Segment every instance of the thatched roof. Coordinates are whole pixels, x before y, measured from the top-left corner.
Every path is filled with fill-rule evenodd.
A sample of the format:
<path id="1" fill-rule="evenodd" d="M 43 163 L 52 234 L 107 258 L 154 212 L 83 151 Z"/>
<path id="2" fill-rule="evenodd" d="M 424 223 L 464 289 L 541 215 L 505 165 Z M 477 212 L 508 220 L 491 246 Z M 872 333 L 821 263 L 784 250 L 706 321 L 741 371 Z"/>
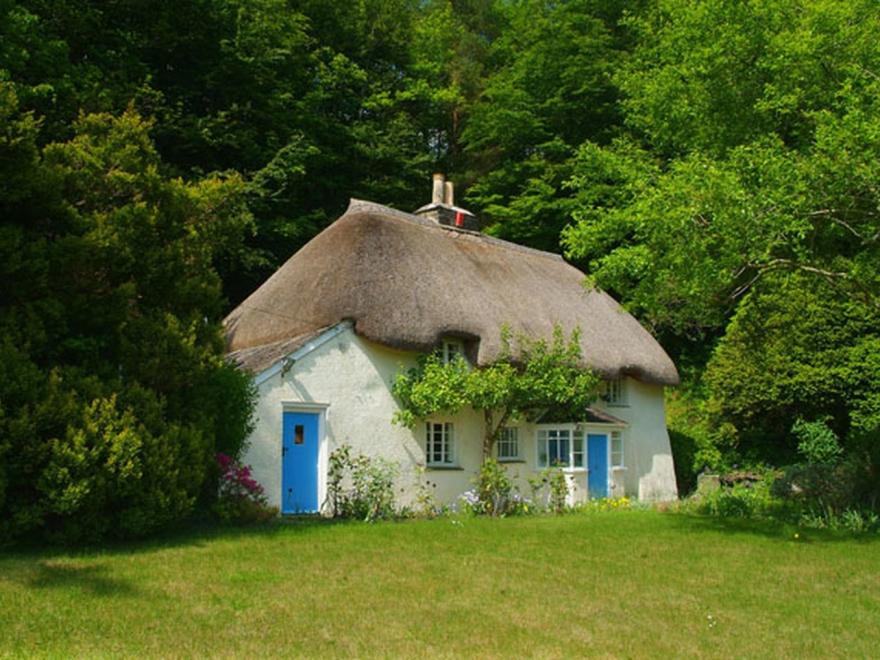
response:
<path id="1" fill-rule="evenodd" d="M 630 375 L 648 383 L 676 384 L 679 378 L 674 364 L 653 337 L 607 293 L 584 287 L 584 275 L 559 256 L 514 244 L 471 231 L 440 225 L 429 219 L 354 199 L 345 214 L 295 254 L 225 319 L 229 352 L 260 348 L 274 355 L 278 345 L 347 319 L 354 322 L 355 332 L 370 340 L 402 350 L 431 351 L 445 337 L 459 337 L 468 344 L 472 358 L 485 365 L 497 357 L 501 348 L 500 329 L 506 323 L 514 333 L 550 338 L 555 323 L 569 333 L 579 326 L 585 362 L 605 376 Z"/>
<path id="2" fill-rule="evenodd" d="M 309 341 L 329 328 L 322 327 L 293 337 L 252 347 L 244 348 L 229 353 L 227 357 L 234 364 L 243 370 L 255 373 L 267 368 L 276 362 L 303 346 Z"/>

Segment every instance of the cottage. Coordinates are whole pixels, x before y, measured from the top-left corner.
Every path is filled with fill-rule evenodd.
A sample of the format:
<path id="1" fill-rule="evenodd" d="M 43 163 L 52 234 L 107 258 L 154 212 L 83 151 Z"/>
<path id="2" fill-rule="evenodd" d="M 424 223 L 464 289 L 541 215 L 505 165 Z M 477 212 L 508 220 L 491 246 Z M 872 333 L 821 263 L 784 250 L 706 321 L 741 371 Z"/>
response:
<path id="1" fill-rule="evenodd" d="M 572 485 L 572 499 L 626 496 L 665 501 L 678 495 L 664 413 L 664 387 L 679 382 L 675 365 L 653 337 L 607 293 L 584 286 L 584 274 L 558 256 L 480 234 L 474 216 L 453 204 L 451 185 L 435 176 L 433 202 L 412 214 L 354 199 L 345 214 L 295 254 L 225 319 L 230 358 L 253 375 L 259 393 L 255 425 L 244 458 L 282 513 L 318 512 L 325 500 L 328 456 L 344 443 L 358 452 L 395 460 L 400 466 L 401 501 L 411 500 L 425 477 L 434 485 L 437 501 L 451 502 L 470 487 L 482 459 L 483 417 L 472 411 L 425 420 L 414 431 L 391 423 L 397 406 L 390 387 L 399 370 L 414 365 L 419 353 L 439 350 L 446 357 L 461 353 L 476 367 L 490 363 L 501 351 L 500 329 L 506 323 L 515 333 L 548 338 L 557 323 L 568 333 L 580 327 L 584 360 L 606 380 L 605 395 L 577 419 L 521 421 L 505 429 L 496 447 L 497 457 L 525 490 L 526 479 L 550 463 L 562 464 Z"/>

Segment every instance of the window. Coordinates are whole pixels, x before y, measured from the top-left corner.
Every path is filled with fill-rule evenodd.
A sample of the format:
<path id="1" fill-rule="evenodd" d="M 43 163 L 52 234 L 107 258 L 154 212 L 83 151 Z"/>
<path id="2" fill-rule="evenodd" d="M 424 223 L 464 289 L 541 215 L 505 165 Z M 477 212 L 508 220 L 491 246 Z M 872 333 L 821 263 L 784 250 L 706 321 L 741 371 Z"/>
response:
<path id="1" fill-rule="evenodd" d="M 584 454 L 583 433 L 563 428 L 556 429 L 540 429 L 537 434 L 538 456 L 538 467 L 545 467 L 550 466 L 584 468 Z"/>
<path id="2" fill-rule="evenodd" d="M 466 359 L 462 342 L 451 340 L 444 340 L 441 347 L 440 355 L 443 363 L 447 364 L 454 361 L 458 355 L 464 359 Z"/>
<path id="3" fill-rule="evenodd" d="M 502 431 L 496 445 L 497 451 L 497 457 L 500 461 L 511 460 L 517 460 L 520 456 L 519 451 L 518 432 L 518 428 L 514 427 L 505 427 Z"/>
<path id="4" fill-rule="evenodd" d="M 608 404 L 613 405 L 623 406 L 627 405 L 625 382 L 624 378 L 618 378 L 610 380 L 604 381 L 604 384 L 602 397 Z"/>
<path id="5" fill-rule="evenodd" d="M 454 465 L 454 440 L 453 425 L 449 423 L 426 422 L 426 444 L 425 448 L 426 462 L 428 466 L 450 466 Z"/>
<path id="6" fill-rule="evenodd" d="M 621 431 L 611 431 L 611 467 L 624 467 L 624 455 L 623 436 Z"/>

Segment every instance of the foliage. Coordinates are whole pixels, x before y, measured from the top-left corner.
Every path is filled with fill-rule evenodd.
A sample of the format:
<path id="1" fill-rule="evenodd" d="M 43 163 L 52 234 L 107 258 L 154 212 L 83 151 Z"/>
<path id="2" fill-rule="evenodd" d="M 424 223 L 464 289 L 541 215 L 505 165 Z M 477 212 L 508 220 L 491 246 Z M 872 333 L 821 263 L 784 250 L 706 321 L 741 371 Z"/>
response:
<path id="1" fill-rule="evenodd" d="M 707 368 L 686 375 L 706 387 L 691 400 L 690 422 L 677 428 L 718 464 L 761 459 L 784 465 L 796 458 L 790 430 L 797 418 L 831 418 L 830 426 L 846 444 L 850 430 L 877 427 L 876 330 L 880 288 L 877 176 L 880 121 L 877 98 L 880 49 L 872 35 L 880 24 L 880 16 L 871 2 L 838 3 L 821 0 L 741 4 L 717 2 L 678 3 L 659 0 L 623 18 L 634 46 L 613 76 L 621 94 L 622 131 L 611 143 L 590 139 L 579 146 L 568 184 L 575 195 L 573 219 L 562 236 L 570 257 L 587 261 L 591 280 L 621 297 L 626 305 L 685 354 L 695 342 L 720 343 Z"/>
<path id="2" fill-rule="evenodd" d="M 507 330 L 502 330 L 503 350 L 497 361 L 482 368 L 471 368 L 461 356 L 445 364 L 438 355 L 421 356 L 417 366 L 397 375 L 391 388 L 401 407 L 394 417 L 395 422 L 411 427 L 419 420 L 437 413 L 453 414 L 467 407 L 482 412 L 486 421 L 483 449 L 484 462 L 491 455 L 494 445 L 508 421 L 550 408 L 569 411 L 575 420 L 594 397 L 598 384 L 598 377 L 582 365 L 579 333 L 575 331 L 567 341 L 560 328 L 555 327 L 552 341 L 519 337 L 514 348 Z"/>
<path id="3" fill-rule="evenodd" d="M 558 514 L 564 513 L 568 507 L 569 486 L 568 478 L 562 468 L 556 467 L 547 467 L 537 474 L 527 479 L 531 490 L 531 500 L 540 508 L 543 502 L 550 511 Z"/>
<path id="4" fill-rule="evenodd" d="M 263 522 L 274 518 L 278 513 L 277 508 L 268 506 L 263 487 L 252 478 L 250 466 L 244 466 L 226 454 L 218 453 L 215 458 L 220 472 L 217 500 L 212 509 L 220 519 L 226 522 L 242 523 Z"/>
<path id="5" fill-rule="evenodd" d="M 820 529 L 842 530 L 854 535 L 867 534 L 880 531 L 880 516 L 873 512 L 848 509 L 839 514 L 819 514 L 811 512 L 804 512 L 798 521 L 800 525 L 807 528 Z"/>
<path id="6" fill-rule="evenodd" d="M 503 516 L 529 512 L 529 501 L 525 500 L 514 485 L 506 469 L 493 458 L 487 458 L 481 465 L 480 470 L 475 480 L 476 492 L 476 501 L 472 503 L 471 507 L 475 513 L 480 513 L 491 516 Z"/>
<path id="7" fill-rule="evenodd" d="M 429 481 L 426 477 L 426 469 L 422 466 L 418 466 L 417 471 L 418 478 L 416 485 L 416 493 L 414 499 L 414 506 L 409 512 L 405 509 L 401 509 L 401 514 L 405 516 L 408 514 L 418 517 L 432 518 L 447 512 L 448 506 L 444 504 L 442 505 L 438 503 L 435 496 L 436 482 Z"/>
<path id="8" fill-rule="evenodd" d="M 717 516 L 723 518 L 758 518 L 768 516 L 774 511 L 774 501 L 770 493 L 769 484 L 766 480 L 754 485 L 737 484 L 730 488 L 720 488 L 709 493 L 699 499 L 696 508 L 699 513 Z"/>
<path id="9" fill-rule="evenodd" d="M 799 439 L 798 451 L 808 464 L 819 465 L 827 465 L 834 464 L 840 457 L 843 451 L 836 434 L 829 427 L 826 420 L 819 420 L 810 422 L 800 419 L 795 422 L 791 432 Z"/>
<path id="10" fill-rule="evenodd" d="M 343 518 L 354 518 L 369 522 L 395 517 L 394 481 L 398 473 L 398 465 L 384 458 L 353 455 L 349 445 L 342 445 L 330 454 L 328 472 L 328 492 L 327 501 L 332 515 Z"/>
<path id="11" fill-rule="evenodd" d="M 570 176 L 575 149 L 586 139 L 605 141 L 618 122 L 617 93 L 611 76 L 624 57 L 625 36 L 617 24 L 626 3 L 583 0 L 560 3 L 531 1 L 495 4 L 500 31 L 491 43 L 481 93 L 470 107 L 460 139 L 475 183 L 467 191 L 467 199 L 490 224 L 489 231 L 504 238 L 546 250 L 557 251 L 559 234 L 571 215 L 573 194 L 563 186 Z"/>
<path id="12" fill-rule="evenodd" d="M 726 449 L 745 455 L 769 457 L 778 464 L 796 462 L 797 443 L 804 439 L 790 432 L 799 419 L 822 419 L 839 438 L 876 426 L 880 417 L 876 411 L 880 370 L 877 312 L 857 299 L 842 297 L 831 287 L 796 276 L 774 282 L 775 290 L 753 293 L 742 303 L 708 364 L 705 375 L 709 397 L 707 408 L 710 424 L 719 433 L 726 433 Z"/>
<path id="13" fill-rule="evenodd" d="M 0 191 L 0 372 L 0 455 L 0 534 L 7 539 L 30 535 L 61 541 L 144 535 L 187 517 L 201 497 L 210 497 L 208 474 L 214 451 L 236 454 L 249 430 L 253 390 L 248 377 L 223 360 L 222 301 L 214 260 L 236 247 L 251 219 L 242 204 L 242 183 L 237 176 L 207 178 L 194 185 L 162 176 L 160 161 L 148 134 L 150 126 L 132 111 L 117 117 L 104 114 L 81 115 L 71 139 L 39 147 L 33 116 L 19 110 L 17 96 L 10 85 L 0 81 L 0 111 L 6 119 L 0 143 L 0 161 L 17 183 Z"/>
<path id="14" fill-rule="evenodd" d="M 575 511 L 580 512 L 592 513 L 597 512 L 601 513 L 606 512 L 629 510 L 633 508 L 633 503 L 628 497 L 621 497 L 617 498 L 606 498 L 590 499 L 574 507 Z"/>

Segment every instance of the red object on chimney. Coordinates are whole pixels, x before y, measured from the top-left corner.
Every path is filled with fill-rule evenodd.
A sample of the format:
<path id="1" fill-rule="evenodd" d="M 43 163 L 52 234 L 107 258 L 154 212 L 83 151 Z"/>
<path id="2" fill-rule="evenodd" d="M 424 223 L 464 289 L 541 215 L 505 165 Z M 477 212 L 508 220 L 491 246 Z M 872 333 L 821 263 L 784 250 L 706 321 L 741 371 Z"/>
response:
<path id="1" fill-rule="evenodd" d="M 457 211 L 455 217 L 455 226 L 458 227 L 463 227 L 464 225 L 464 216 L 463 212 L 459 211 Z"/>

